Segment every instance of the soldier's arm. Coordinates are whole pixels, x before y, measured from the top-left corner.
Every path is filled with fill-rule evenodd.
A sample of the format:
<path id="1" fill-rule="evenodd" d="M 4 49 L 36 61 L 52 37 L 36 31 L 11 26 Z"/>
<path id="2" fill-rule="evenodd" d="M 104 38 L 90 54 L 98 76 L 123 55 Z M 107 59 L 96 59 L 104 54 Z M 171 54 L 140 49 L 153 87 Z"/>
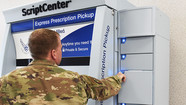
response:
<path id="1" fill-rule="evenodd" d="M 3 86 L 3 77 L 1 77 L 0 80 L 0 105 L 3 105 L 3 96 L 5 95 L 2 88 Z"/>
<path id="2" fill-rule="evenodd" d="M 2 78 L 0 78 L 0 104 L 4 104 L 2 102 L 2 91 L 1 93 L 2 87 Z"/>
<path id="3" fill-rule="evenodd" d="M 100 80 L 97 79 L 89 76 L 83 75 L 81 75 L 80 78 L 83 82 L 85 85 L 85 90 L 87 94 L 88 98 L 90 98 L 101 101 L 102 100 L 104 100 L 110 98 L 112 96 L 113 96 L 117 95 L 121 87 L 122 79 L 117 75 L 110 77 Z"/>

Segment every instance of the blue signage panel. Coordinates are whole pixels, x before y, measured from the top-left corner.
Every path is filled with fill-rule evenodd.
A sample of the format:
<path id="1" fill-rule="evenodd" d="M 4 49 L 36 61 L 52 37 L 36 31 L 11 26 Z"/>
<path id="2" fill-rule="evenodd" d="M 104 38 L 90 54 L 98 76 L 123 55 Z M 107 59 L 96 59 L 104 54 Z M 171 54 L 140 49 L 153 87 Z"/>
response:
<path id="1" fill-rule="evenodd" d="M 62 14 L 54 16 L 47 17 L 36 19 L 34 21 L 34 29 L 44 28 L 49 27 L 63 25 L 82 22 L 93 21 L 94 21 L 95 15 L 95 13 L 96 9 L 94 8 L 95 9 L 91 9 L 80 11 L 74 12 L 72 13 Z"/>
<path id="2" fill-rule="evenodd" d="M 33 30 L 33 20 L 29 20 L 27 21 L 15 23 L 12 23 L 11 26 L 11 32 L 14 33 L 12 32 L 17 32 L 29 30 Z"/>
<path id="3" fill-rule="evenodd" d="M 93 30 L 93 26 L 95 25 L 91 24 L 86 26 L 85 26 L 73 32 L 61 40 L 62 46 L 62 58 L 75 57 L 89 57 L 90 55 L 91 49 L 91 45 Z"/>

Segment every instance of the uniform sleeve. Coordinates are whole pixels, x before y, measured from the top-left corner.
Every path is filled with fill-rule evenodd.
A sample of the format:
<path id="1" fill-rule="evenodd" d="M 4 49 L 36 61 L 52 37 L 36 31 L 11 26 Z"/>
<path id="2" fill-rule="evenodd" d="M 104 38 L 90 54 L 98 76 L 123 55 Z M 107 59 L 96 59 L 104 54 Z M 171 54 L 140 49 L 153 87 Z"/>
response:
<path id="1" fill-rule="evenodd" d="M 2 78 L 0 78 L 0 104 L 2 105 L 3 104 L 2 101 L 3 93 L 1 92 L 2 90 Z"/>
<path id="2" fill-rule="evenodd" d="M 80 78 L 85 85 L 85 90 L 87 94 L 87 97 L 90 98 L 101 101 L 102 100 L 104 100 L 110 98 L 112 96 L 113 96 L 117 95 L 121 87 L 122 80 L 116 75 L 111 77 L 110 77 L 100 80 L 97 79 L 89 76 L 83 75 L 81 75 Z"/>
<path id="3" fill-rule="evenodd" d="M 5 78 L 1 77 L 0 80 L 0 105 L 3 105 L 3 99 L 4 101 L 3 97 L 5 96 L 4 90 L 3 92 L 3 79 Z"/>

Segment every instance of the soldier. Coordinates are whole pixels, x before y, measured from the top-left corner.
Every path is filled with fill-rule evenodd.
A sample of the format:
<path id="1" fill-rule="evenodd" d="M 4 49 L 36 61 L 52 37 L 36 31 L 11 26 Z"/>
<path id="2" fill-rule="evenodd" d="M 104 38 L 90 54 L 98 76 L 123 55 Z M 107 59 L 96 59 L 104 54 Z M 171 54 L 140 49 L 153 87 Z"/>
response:
<path id="1" fill-rule="evenodd" d="M 68 71 L 58 67 L 61 61 L 62 52 L 61 49 L 62 47 L 59 35 L 57 32 L 47 29 L 38 29 L 33 32 L 30 36 L 29 41 L 29 48 L 32 56 L 34 60 L 25 68 L 17 69 L 10 73 L 0 78 L 0 105 L 86 105 L 89 98 L 101 101 L 107 99 L 112 96 L 117 95 L 121 87 L 121 83 L 125 81 L 126 78 L 124 74 L 118 73 L 117 75 L 100 80 L 94 78 L 86 75 L 80 75 L 77 73 L 70 71 Z"/>

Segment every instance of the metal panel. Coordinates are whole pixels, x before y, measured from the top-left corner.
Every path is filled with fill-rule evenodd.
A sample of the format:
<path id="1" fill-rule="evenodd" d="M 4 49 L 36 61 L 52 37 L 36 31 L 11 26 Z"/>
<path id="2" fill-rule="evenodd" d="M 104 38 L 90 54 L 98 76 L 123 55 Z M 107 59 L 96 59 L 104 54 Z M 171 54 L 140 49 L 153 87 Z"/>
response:
<path id="1" fill-rule="evenodd" d="M 170 49 L 170 44 L 169 40 L 166 39 L 159 36 L 156 36 L 155 39 L 155 46 L 154 63 L 154 77 L 155 75 L 154 82 L 154 105 L 169 105 L 169 71 L 170 73 L 169 68 L 169 62 L 170 64 L 169 60 L 170 52 L 169 53 Z"/>
<path id="2" fill-rule="evenodd" d="M 119 14 L 119 37 L 123 37 L 140 36 L 145 36 L 154 35 L 153 27 L 154 27 L 153 21 L 152 8 L 136 8 L 136 9 L 120 11 Z"/>
<path id="3" fill-rule="evenodd" d="M 96 78 L 100 79 L 105 78 L 114 74 L 114 64 L 113 66 L 114 60 L 113 61 L 114 57 L 114 33 L 113 29 L 114 25 L 114 16 L 112 15 L 113 11 L 109 8 L 105 6 L 100 6 L 102 7 L 97 7 L 96 11 L 96 15 L 94 24 L 94 28 L 92 40 L 91 54 L 90 58 L 89 75 Z M 114 97 L 112 97 L 106 100 L 101 103 L 99 101 L 95 101 L 96 105 L 101 105 L 99 104 L 106 105 L 113 105 L 114 103 Z M 90 100 L 89 99 L 88 105 L 94 105 L 94 102 L 94 101 Z"/>
<path id="4" fill-rule="evenodd" d="M 152 104 L 152 72 L 150 71 L 126 71 L 125 74 L 127 77 L 126 82 L 122 84 L 122 89 L 120 90 L 119 97 L 118 96 L 119 103 L 123 103 L 136 104 Z"/>
<path id="5" fill-rule="evenodd" d="M 126 58 L 123 60 L 121 60 L 121 70 L 142 70 L 140 69 L 145 70 L 152 70 L 153 68 L 153 54 L 134 54 L 130 55 L 126 55 Z"/>
<path id="6" fill-rule="evenodd" d="M 0 70 L 2 70 L 0 73 L 2 75 L 4 75 L 16 69 L 16 56 L 15 47 L 13 39 L 13 35 L 12 37 L 11 32 L 10 24 L 7 24 L 6 32 L 4 38 L 2 46 L 2 48 L 0 56 L 1 59 L 0 64 Z"/>
<path id="7" fill-rule="evenodd" d="M 166 38 L 166 39 L 170 40 L 170 34 L 169 36 L 170 30 L 170 21 L 167 15 L 165 14 L 157 8 L 153 8 L 155 13 L 154 12 L 155 16 L 155 29 L 154 29 L 156 34 L 161 36 L 162 37 Z"/>
<path id="8" fill-rule="evenodd" d="M 121 54 L 134 53 L 153 53 L 153 37 L 138 37 L 136 38 L 127 38 L 125 43 L 123 44 L 121 44 Z"/>

